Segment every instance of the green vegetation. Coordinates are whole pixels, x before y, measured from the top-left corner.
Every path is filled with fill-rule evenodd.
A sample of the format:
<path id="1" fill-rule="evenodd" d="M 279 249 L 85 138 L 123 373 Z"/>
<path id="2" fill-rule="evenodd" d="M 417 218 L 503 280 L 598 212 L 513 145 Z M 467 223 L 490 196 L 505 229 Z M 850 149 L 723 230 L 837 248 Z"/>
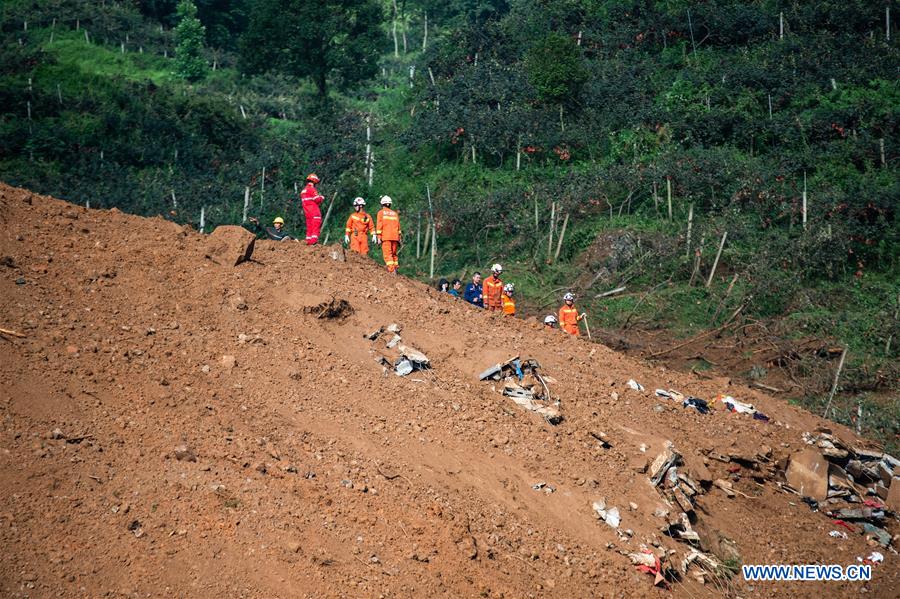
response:
<path id="1" fill-rule="evenodd" d="M 197 16 L 198 12 L 197 8 L 191 0 L 180 0 L 177 11 L 180 19 L 178 24 L 174 31 L 176 44 L 175 61 L 175 68 L 178 75 L 189 81 L 197 81 L 205 76 L 207 69 L 207 65 L 201 54 L 205 37 L 205 30 Z"/>
<path id="2" fill-rule="evenodd" d="M 195 0 L 197 22 L 173 0 L 114 2 L 15 0 L 0 7 L 0 179 L 60 197 L 196 223 L 202 206 L 208 225 L 241 221 L 245 189 L 250 189 L 250 214 L 285 215 L 289 228 L 303 227 L 293 186 L 311 170 L 321 175 L 326 198 L 337 192 L 339 217 L 351 197 L 390 194 L 403 214 L 407 241 L 401 272 L 427 279 L 430 255 L 414 249 L 417 229 L 424 239 L 431 213 L 425 190 L 430 190 L 438 242 L 434 276 L 462 276 L 500 260 L 527 315 L 555 309 L 562 289 L 574 289 L 599 328 L 662 331 L 673 342 L 722 324 L 741 307 L 740 318 L 763 323 L 776 340 L 818 338 L 849 349 L 834 418 L 851 423 L 863 404 L 863 429 L 892 443 L 898 433 L 898 202 L 900 183 L 896 170 L 900 86 L 895 75 L 898 33 L 886 40 L 883 4 L 861 0 L 712 0 L 702 3 L 631 0 L 453 0 L 436 6 L 420 0 L 329 0 L 314 4 L 281 0 Z M 823 410 L 835 360 L 805 354 L 790 367 L 804 388 L 795 396 L 813 410 Z M 367 187 L 366 120 L 372 123 L 373 185 Z M 342 219 L 333 217 L 323 234 L 338 239 Z M 719 242 L 727 231 L 727 240 L 711 280 Z M 597 299 L 594 295 L 622 286 L 626 292 Z"/>

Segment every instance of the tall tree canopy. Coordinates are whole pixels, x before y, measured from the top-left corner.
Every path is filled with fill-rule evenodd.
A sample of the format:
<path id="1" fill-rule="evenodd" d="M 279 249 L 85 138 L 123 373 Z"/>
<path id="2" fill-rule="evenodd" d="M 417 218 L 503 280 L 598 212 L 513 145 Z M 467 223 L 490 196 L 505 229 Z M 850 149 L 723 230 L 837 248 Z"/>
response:
<path id="1" fill-rule="evenodd" d="M 326 97 L 329 80 L 339 87 L 344 88 L 374 76 L 378 69 L 377 61 L 386 39 L 380 27 L 383 17 L 381 5 L 375 0 L 257 0 L 252 7 L 248 29 L 241 40 L 241 56 L 243 69 L 250 72 L 280 71 L 294 76 L 311 78 L 322 97 Z"/>

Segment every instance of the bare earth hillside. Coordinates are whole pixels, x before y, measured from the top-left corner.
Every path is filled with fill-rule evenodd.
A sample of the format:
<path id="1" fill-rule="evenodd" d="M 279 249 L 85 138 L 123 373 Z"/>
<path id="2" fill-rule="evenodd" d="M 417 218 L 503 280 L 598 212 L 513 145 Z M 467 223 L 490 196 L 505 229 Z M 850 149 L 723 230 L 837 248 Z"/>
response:
<path id="1" fill-rule="evenodd" d="M 852 432 L 727 380 L 705 380 L 655 367 L 529 321 L 496 318 L 415 282 L 385 273 L 381 265 L 332 247 L 258 241 L 251 261 L 227 267 L 207 259 L 209 237 L 167 221 L 85 209 L 0 184 L 0 327 L 12 332 L 0 341 L 0 597 L 52 597 L 559 596 L 711 596 L 772 597 L 895 596 L 900 583 L 896 552 L 870 544 L 862 534 L 831 538 L 832 518 L 782 488 L 786 458 L 808 447 L 801 435 L 824 425 L 856 447 L 872 447 Z M 884 554 L 871 582 L 748 583 L 736 575 L 704 573 L 696 562 L 682 575 L 680 565 L 692 546 L 662 532 L 684 510 L 649 482 L 648 467 L 670 441 L 683 458 L 677 470 L 702 487 L 691 498 L 699 548 L 724 564 L 851 564 L 877 550 Z M 515 355 L 539 360 L 565 420 L 555 426 L 500 394 L 502 383 L 478 381 L 481 370 Z M 370 341 L 363 336 L 393 322 L 401 326 L 402 342 L 427 354 L 434 369 L 399 377 L 381 364 L 385 337 Z M 661 387 L 708 400 L 722 393 L 753 404 L 772 419 L 768 422 L 719 409 L 706 416 L 652 392 Z M 631 562 L 643 544 L 681 579 L 659 585 Z M 618 530 L 599 519 L 591 505 L 601 499 L 621 512 Z M 351 306 L 336 318 L 326 318 L 321 306 L 334 298 Z M 712 483 L 717 478 L 733 484 L 734 498 Z M 643 384 L 643 393 L 627 387 L 629 378 Z M 885 528 L 894 535 L 899 525 L 889 517 Z"/>

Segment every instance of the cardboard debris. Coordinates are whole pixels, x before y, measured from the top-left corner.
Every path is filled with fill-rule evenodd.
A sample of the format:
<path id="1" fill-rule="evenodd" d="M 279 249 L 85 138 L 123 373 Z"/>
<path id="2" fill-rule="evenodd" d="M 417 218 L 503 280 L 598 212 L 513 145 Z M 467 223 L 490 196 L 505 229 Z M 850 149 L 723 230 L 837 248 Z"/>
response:
<path id="1" fill-rule="evenodd" d="M 813 449 L 806 449 L 792 456 L 786 474 L 787 482 L 803 496 L 810 497 L 817 501 L 823 501 L 827 498 L 828 490 L 828 480 L 829 464 L 819 452 Z"/>

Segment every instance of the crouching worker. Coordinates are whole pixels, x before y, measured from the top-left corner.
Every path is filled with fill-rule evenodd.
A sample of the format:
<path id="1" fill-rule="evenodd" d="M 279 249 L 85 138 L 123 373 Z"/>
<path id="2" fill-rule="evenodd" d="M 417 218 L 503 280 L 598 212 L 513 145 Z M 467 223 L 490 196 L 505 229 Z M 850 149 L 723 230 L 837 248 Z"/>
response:
<path id="1" fill-rule="evenodd" d="M 256 234 L 258 239 L 267 239 L 279 241 L 292 240 L 296 238 L 287 233 L 284 228 L 284 221 L 282 217 L 276 217 L 273 221 L 272 226 L 268 227 L 261 227 L 258 217 L 248 217 L 249 222 L 253 224 L 253 229 Z"/>
<path id="2" fill-rule="evenodd" d="M 547 315 L 544 319 L 543 323 L 547 329 L 556 329 L 557 320 L 556 316 L 552 315 Z"/>
<path id="3" fill-rule="evenodd" d="M 514 290 L 514 286 L 511 282 L 504 285 L 501 297 L 503 314 L 509 316 L 514 316 L 516 312 L 515 303 L 513 298 Z"/>

